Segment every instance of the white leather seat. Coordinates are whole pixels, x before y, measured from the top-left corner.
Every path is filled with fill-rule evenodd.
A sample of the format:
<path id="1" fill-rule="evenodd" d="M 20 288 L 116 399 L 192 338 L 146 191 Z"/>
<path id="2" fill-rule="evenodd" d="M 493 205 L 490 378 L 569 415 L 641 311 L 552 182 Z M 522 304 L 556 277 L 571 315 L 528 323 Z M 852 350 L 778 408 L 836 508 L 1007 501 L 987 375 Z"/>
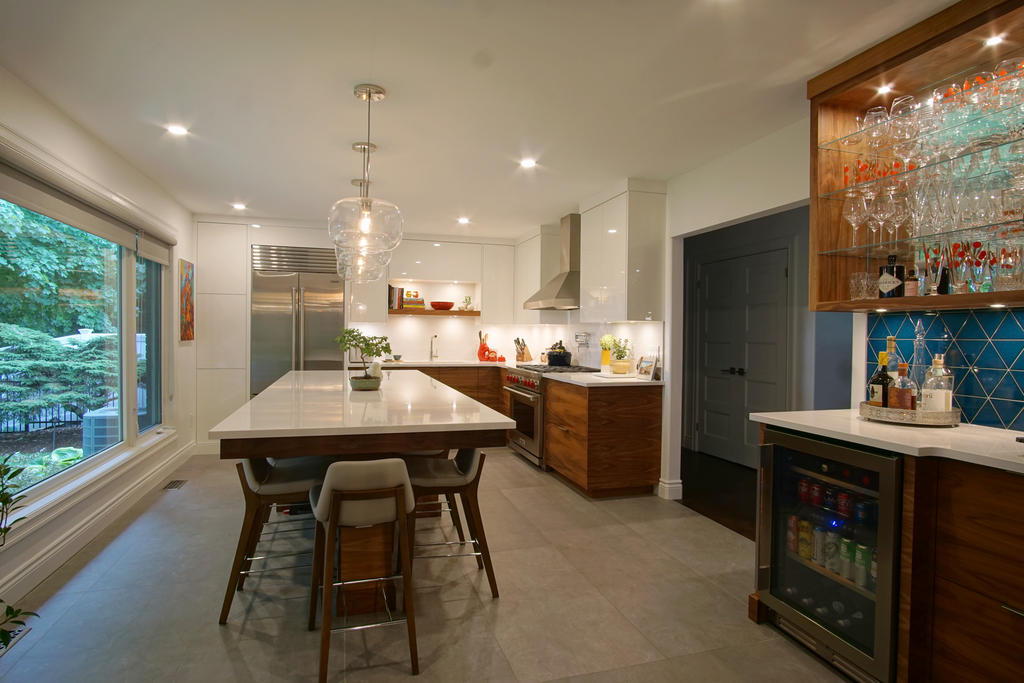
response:
<path id="1" fill-rule="evenodd" d="M 318 484 L 310 489 L 309 499 L 318 522 L 326 523 L 329 519 L 331 500 L 330 493 L 334 491 L 357 491 L 404 486 L 406 509 L 400 514 L 410 514 L 415 508 L 415 500 L 405 462 L 400 459 L 393 458 L 378 460 L 356 461 L 344 461 L 331 464 L 326 471 L 322 485 Z M 341 507 L 340 526 L 361 526 L 379 524 L 398 520 L 394 504 L 390 499 L 345 501 Z"/>
<path id="2" fill-rule="evenodd" d="M 275 459 L 271 466 L 262 466 L 259 461 L 244 460 L 242 463 L 247 485 L 257 495 L 278 495 L 294 492 L 299 494 L 302 499 L 308 491 L 322 482 L 330 464 L 330 460 L 316 456 Z"/>

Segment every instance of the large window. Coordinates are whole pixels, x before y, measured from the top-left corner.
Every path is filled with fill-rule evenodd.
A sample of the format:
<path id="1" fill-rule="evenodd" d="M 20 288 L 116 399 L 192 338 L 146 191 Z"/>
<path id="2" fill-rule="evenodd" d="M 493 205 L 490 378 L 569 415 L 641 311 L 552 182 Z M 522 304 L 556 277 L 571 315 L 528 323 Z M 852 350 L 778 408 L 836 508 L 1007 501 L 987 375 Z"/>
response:
<path id="1" fill-rule="evenodd" d="M 25 467 L 14 486 L 23 490 L 125 440 L 123 411 L 137 407 L 139 432 L 160 422 L 160 327 L 161 264 L 138 257 L 128 248 L 0 198 L 0 457 L 10 456 L 10 465 Z M 122 308 L 135 306 L 135 349 L 125 349 Z M 137 377 L 125 377 L 125 354 L 135 352 Z M 122 276 L 135 270 L 134 291 L 122 285 Z M 122 301 L 132 291 L 134 301 Z"/>

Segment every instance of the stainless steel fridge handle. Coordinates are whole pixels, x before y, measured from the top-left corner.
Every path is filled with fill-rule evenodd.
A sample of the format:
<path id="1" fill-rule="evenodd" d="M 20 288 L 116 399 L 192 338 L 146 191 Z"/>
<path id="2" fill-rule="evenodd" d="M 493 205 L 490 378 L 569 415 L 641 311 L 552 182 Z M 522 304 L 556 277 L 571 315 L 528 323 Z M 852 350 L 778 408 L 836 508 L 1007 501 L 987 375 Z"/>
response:
<path id="1" fill-rule="evenodd" d="M 296 370 L 296 357 L 295 352 L 296 348 L 295 333 L 296 301 L 296 287 L 291 287 L 290 310 L 291 318 L 290 323 L 292 328 L 291 341 L 291 353 L 290 357 L 292 370 Z"/>
<path id="2" fill-rule="evenodd" d="M 299 338 L 298 342 L 299 350 L 299 370 L 305 370 L 304 355 L 305 347 L 304 343 L 305 323 L 304 298 L 305 287 L 299 287 Z"/>

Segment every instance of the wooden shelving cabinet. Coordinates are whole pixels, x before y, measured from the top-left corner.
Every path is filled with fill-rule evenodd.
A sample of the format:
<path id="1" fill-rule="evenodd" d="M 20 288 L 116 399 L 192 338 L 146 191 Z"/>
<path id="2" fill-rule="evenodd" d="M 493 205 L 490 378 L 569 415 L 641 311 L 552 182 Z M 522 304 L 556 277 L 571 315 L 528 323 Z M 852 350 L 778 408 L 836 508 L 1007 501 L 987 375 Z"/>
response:
<path id="1" fill-rule="evenodd" d="M 964 0 L 810 80 L 806 86 L 810 105 L 810 231 L 809 308 L 816 311 L 915 310 L 987 307 L 993 305 L 1024 305 L 1024 290 L 879 299 L 850 300 L 849 275 L 859 272 L 877 273 L 888 252 L 906 255 L 914 249 L 912 243 L 895 241 L 870 248 L 851 249 L 851 230 L 842 217 L 842 190 L 856 180 L 848 169 L 858 154 L 844 151 L 840 143 L 829 144 L 857 130 L 857 117 L 871 106 L 888 105 L 899 95 L 929 92 L 949 78 L 991 66 L 1008 57 L 1024 54 L 1024 1 Z M 1012 226 L 1017 231 L 1022 217 L 1018 214 L 990 227 L 993 232 Z M 927 170 L 896 167 L 894 173 L 908 175 Z M 1002 44 L 986 46 L 987 38 L 1002 36 Z M 879 87 L 892 87 L 891 92 L 880 94 Z M 871 233 L 862 228 L 861 242 Z"/>

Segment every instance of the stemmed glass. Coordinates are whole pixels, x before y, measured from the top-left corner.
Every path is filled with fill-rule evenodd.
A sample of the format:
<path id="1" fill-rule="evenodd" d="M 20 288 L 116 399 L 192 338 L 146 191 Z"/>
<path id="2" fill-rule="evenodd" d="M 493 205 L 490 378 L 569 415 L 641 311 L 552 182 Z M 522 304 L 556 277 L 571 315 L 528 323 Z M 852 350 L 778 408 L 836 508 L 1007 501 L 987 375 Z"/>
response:
<path id="1" fill-rule="evenodd" d="M 842 217 L 850 224 L 852 231 L 852 247 L 858 246 L 858 231 L 867 218 L 868 214 L 867 206 L 864 196 L 858 192 L 851 191 L 846 193 L 842 210 Z"/>
<path id="2" fill-rule="evenodd" d="M 942 242 L 932 242 L 925 245 L 925 259 L 926 265 L 925 272 L 928 288 L 928 294 L 938 294 L 938 287 L 942 277 L 943 272 L 948 268 L 948 250 Z"/>
<path id="3" fill-rule="evenodd" d="M 889 211 L 889 221 L 887 227 L 890 241 L 895 241 L 898 237 L 898 228 L 909 218 L 910 212 L 905 196 L 893 193 L 889 195 L 890 208 Z"/>
<path id="4" fill-rule="evenodd" d="M 880 238 L 876 239 L 880 229 L 892 215 L 893 207 L 891 199 L 891 195 L 887 192 L 881 192 L 872 198 L 868 204 L 868 226 L 872 233 L 872 244 L 876 243 L 880 243 Z"/>

